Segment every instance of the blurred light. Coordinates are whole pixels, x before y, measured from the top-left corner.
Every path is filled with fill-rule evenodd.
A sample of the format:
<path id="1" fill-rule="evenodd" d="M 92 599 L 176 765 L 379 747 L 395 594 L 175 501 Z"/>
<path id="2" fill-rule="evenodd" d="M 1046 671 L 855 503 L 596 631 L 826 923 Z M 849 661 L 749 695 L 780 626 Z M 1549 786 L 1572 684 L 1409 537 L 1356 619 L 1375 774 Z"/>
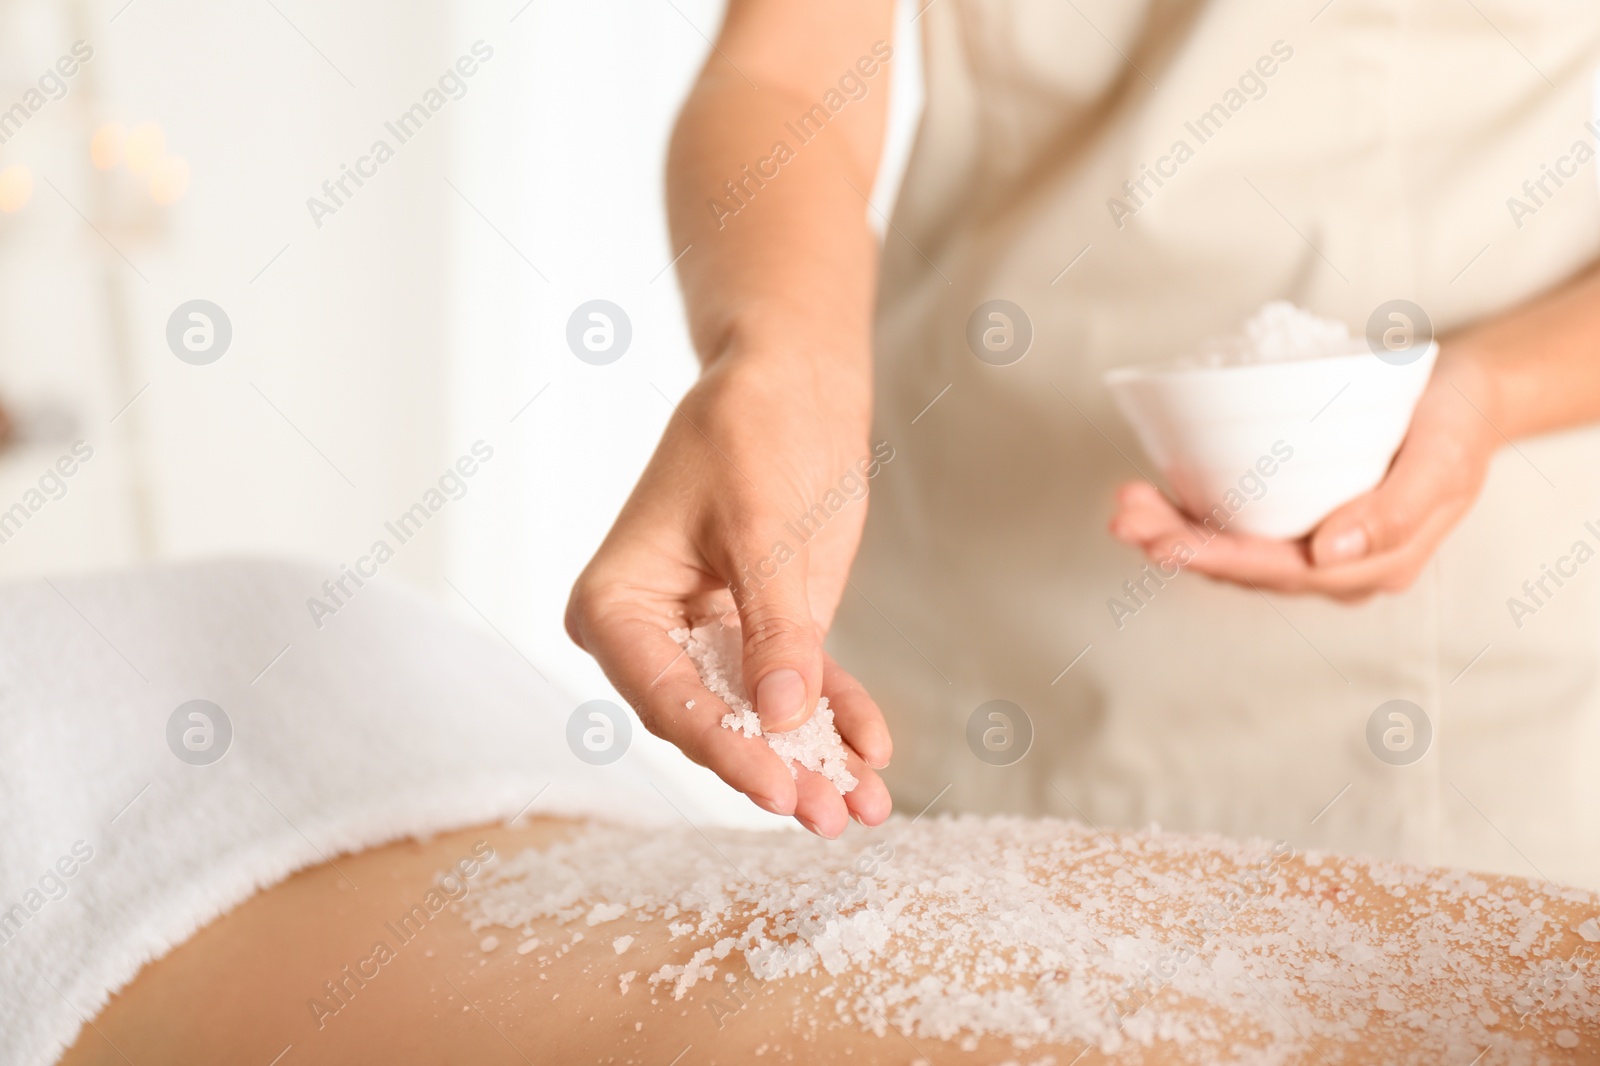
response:
<path id="1" fill-rule="evenodd" d="M 33 189 L 33 177 L 29 168 L 21 164 L 16 164 L 0 171 L 0 212 L 13 213 L 21 209 L 30 200 Z"/>
<path id="2" fill-rule="evenodd" d="M 167 205 L 173 204 L 183 197 L 189 188 L 191 177 L 191 168 L 186 159 L 180 156 L 163 156 L 152 168 L 149 178 L 149 186 L 152 197 L 158 204 Z"/>
<path id="3" fill-rule="evenodd" d="M 123 145 L 123 154 L 129 170 L 137 175 L 145 176 L 150 174 L 165 155 L 165 132 L 158 123 L 146 122 L 134 126 L 128 133 Z"/>
<path id="4" fill-rule="evenodd" d="M 105 123 L 96 130 L 91 140 L 90 152 L 93 165 L 99 170 L 108 170 L 118 165 L 122 160 L 127 132 L 121 123 Z"/>

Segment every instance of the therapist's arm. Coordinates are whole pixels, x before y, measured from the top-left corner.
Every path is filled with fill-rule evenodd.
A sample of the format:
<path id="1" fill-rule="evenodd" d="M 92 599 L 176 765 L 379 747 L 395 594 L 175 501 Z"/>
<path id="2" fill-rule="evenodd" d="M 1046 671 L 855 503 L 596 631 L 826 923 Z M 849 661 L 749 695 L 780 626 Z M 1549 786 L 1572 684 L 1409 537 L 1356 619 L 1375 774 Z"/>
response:
<path id="1" fill-rule="evenodd" d="M 1600 270 L 1592 269 L 1522 306 L 1441 339 L 1440 360 L 1415 412 L 1410 429 L 1385 478 L 1377 488 L 1334 512 L 1305 540 L 1289 542 L 1226 532 L 1203 544 L 1193 533 L 1185 517 L 1149 483 L 1130 483 L 1120 490 L 1111 532 L 1158 562 L 1193 553 L 1187 567 L 1215 578 L 1277 591 L 1320 593 L 1343 599 L 1360 599 L 1377 592 L 1403 590 L 1415 580 L 1444 538 L 1476 501 L 1496 451 L 1517 439 L 1600 421 Z"/>
<path id="2" fill-rule="evenodd" d="M 865 218 L 886 124 L 892 0 L 733 0 L 711 55 L 681 113 L 668 151 L 667 194 L 674 252 L 702 374 L 675 409 L 651 461 L 604 542 L 575 585 L 567 613 L 567 632 L 596 659 L 645 724 L 770 811 L 793 815 L 811 830 L 835 837 L 851 815 L 875 825 L 889 814 L 888 792 L 871 768 L 887 765 L 891 742 L 880 711 L 861 687 L 824 654 L 821 642 L 839 603 L 865 518 L 865 498 L 838 511 L 808 541 L 797 538 L 795 522 L 832 492 L 863 494 L 871 456 L 871 322 L 878 246 Z M 802 723 L 820 696 L 828 696 L 861 784 L 845 798 L 817 774 L 802 771 L 797 781 L 766 745 L 719 726 L 725 707 L 701 686 L 694 667 L 666 635 L 669 628 L 735 611 L 744 633 L 744 674 L 765 727 L 792 728 Z"/>

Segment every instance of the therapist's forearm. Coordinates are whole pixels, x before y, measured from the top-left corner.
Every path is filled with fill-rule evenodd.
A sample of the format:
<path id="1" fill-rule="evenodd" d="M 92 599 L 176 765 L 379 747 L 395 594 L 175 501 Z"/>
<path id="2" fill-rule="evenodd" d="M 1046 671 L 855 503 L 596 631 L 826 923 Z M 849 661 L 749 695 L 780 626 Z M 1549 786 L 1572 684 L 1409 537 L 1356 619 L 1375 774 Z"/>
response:
<path id="1" fill-rule="evenodd" d="M 591 653 L 646 726 L 770 812 L 793 817 L 809 831 L 835 838 L 852 818 L 871 827 L 888 817 L 892 800 L 874 769 L 887 765 L 893 747 L 881 711 L 864 689 L 825 653 L 822 642 L 842 597 L 865 520 L 865 499 L 804 536 L 791 523 L 838 493 L 843 478 L 870 477 L 871 322 L 876 252 L 863 198 L 877 168 L 890 77 L 883 64 L 890 28 L 891 0 L 729 0 L 724 26 L 675 127 L 667 165 L 669 218 L 688 319 L 704 372 L 675 405 L 658 446 L 603 543 L 574 585 L 565 623 L 575 642 Z M 811 771 L 792 772 L 770 748 L 721 727 L 727 705 L 708 690 L 668 631 L 718 618 L 728 625 L 737 612 L 742 674 L 764 730 L 800 728 L 826 696 L 858 784 L 847 795 Z"/>
<path id="2" fill-rule="evenodd" d="M 1592 268 L 1558 288 L 1508 312 L 1472 326 L 1443 340 L 1444 370 L 1489 421 L 1497 433 L 1512 440 L 1600 421 L 1600 269 Z"/>
<path id="3" fill-rule="evenodd" d="M 878 244 L 865 218 L 886 120 L 890 70 L 880 59 L 890 30 L 890 6 L 881 0 L 843 4 L 820 0 L 829 12 L 811 12 L 808 23 L 825 14 L 839 21 L 821 34 L 802 24 L 773 26 L 797 18 L 777 6 L 733 3 L 721 39 L 681 113 L 670 147 L 667 171 L 668 206 L 674 249 L 689 248 L 678 265 L 692 336 L 704 364 L 732 357 L 802 363 L 851 395 L 839 397 L 864 415 L 870 384 L 870 335 Z M 799 131 L 795 124 L 852 70 L 865 91 L 831 116 L 820 132 Z M 781 142 L 791 157 L 779 163 L 774 149 Z M 873 76 L 859 75 L 863 56 Z"/>

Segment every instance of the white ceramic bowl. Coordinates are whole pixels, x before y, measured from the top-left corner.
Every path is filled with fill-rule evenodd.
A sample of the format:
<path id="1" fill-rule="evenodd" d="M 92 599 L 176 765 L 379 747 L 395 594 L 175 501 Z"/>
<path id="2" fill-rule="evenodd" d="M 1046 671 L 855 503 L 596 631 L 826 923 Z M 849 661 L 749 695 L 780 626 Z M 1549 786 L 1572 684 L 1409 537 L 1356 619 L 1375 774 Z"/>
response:
<path id="1" fill-rule="evenodd" d="M 1218 367 L 1134 367 L 1111 370 L 1104 379 L 1147 454 L 1190 515 L 1211 527 L 1288 540 L 1305 535 L 1333 510 L 1379 484 L 1409 427 L 1412 412 L 1427 382 L 1439 351 L 1436 341 L 1416 349 L 1408 362 L 1404 351 L 1380 360 L 1356 337 L 1350 353 L 1305 360 Z"/>

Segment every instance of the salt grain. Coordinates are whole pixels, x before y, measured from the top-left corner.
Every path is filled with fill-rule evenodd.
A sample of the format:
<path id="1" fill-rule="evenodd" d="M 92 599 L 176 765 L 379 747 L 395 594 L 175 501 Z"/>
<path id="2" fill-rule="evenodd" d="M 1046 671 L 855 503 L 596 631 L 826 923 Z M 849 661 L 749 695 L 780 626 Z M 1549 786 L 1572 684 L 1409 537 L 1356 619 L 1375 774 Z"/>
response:
<path id="1" fill-rule="evenodd" d="M 1417 1051 L 1405 1063 L 1455 1062 L 1464 1046 L 1496 1047 L 1496 1062 L 1540 1062 L 1539 1031 L 1566 1047 L 1600 1010 L 1600 989 L 1587 981 L 1540 981 L 1541 967 L 1571 966 L 1570 926 L 1546 898 L 1595 913 L 1595 894 L 1506 879 L 1493 885 L 1459 872 L 1347 860 L 1301 862 L 1263 842 L 1147 831 L 1107 836 L 1058 819 L 964 818 L 893 819 L 870 836 L 853 829 L 837 842 L 789 833 L 592 826 L 568 840 L 507 857 L 486 875 L 466 908 L 472 927 L 532 928 L 532 922 L 580 923 L 598 907 L 627 906 L 672 922 L 673 943 L 648 983 L 678 1001 L 704 981 L 815 979 L 795 1010 L 794 1026 L 853 1025 L 885 1036 L 893 1026 L 911 1037 L 963 1042 L 996 1036 L 1023 1050 L 1044 1043 L 1096 1048 L 1109 1057 L 1130 1046 L 1152 1048 L 1226 1047 L 1226 1060 L 1258 1066 L 1316 1060 L 1316 1052 L 1369 1038 L 1368 1026 L 1404 1030 Z M 1347 911 L 1334 898 L 1371 898 L 1378 911 Z M 1538 1030 L 1517 1025 L 1517 1015 L 1537 1012 Z M 620 979 L 624 994 L 638 972 Z"/>
<path id="2" fill-rule="evenodd" d="M 672 629 L 668 635 L 682 647 L 698 669 L 703 685 L 730 708 L 720 724 L 749 738 L 764 736 L 760 720 L 745 689 L 742 676 L 742 645 L 739 626 L 715 622 L 701 627 Z M 848 768 L 848 751 L 834 724 L 834 714 L 824 696 L 806 722 L 794 730 L 765 733 L 768 744 L 796 777 L 800 768 L 815 771 L 831 782 L 841 795 L 853 790 L 858 782 Z"/>
<path id="3" fill-rule="evenodd" d="M 591 927 L 614 920 L 622 916 L 627 910 L 627 906 L 620 904 L 596 904 L 586 917 L 586 924 Z"/>
<path id="4" fill-rule="evenodd" d="M 1351 353 L 1355 347 L 1348 329 L 1343 322 L 1321 318 L 1286 301 L 1272 301 L 1263 305 L 1241 328 L 1237 334 L 1206 340 L 1195 355 L 1181 362 L 1186 366 L 1211 367 L 1244 365 L 1302 360 Z"/>
<path id="5" fill-rule="evenodd" d="M 494 951 L 499 946 L 499 939 L 495 936 L 491 935 L 483 938 L 479 943 L 480 950 L 486 953 Z"/>
<path id="6" fill-rule="evenodd" d="M 615 953 L 619 955 L 625 953 L 635 940 L 630 934 L 614 939 L 612 945 Z"/>

